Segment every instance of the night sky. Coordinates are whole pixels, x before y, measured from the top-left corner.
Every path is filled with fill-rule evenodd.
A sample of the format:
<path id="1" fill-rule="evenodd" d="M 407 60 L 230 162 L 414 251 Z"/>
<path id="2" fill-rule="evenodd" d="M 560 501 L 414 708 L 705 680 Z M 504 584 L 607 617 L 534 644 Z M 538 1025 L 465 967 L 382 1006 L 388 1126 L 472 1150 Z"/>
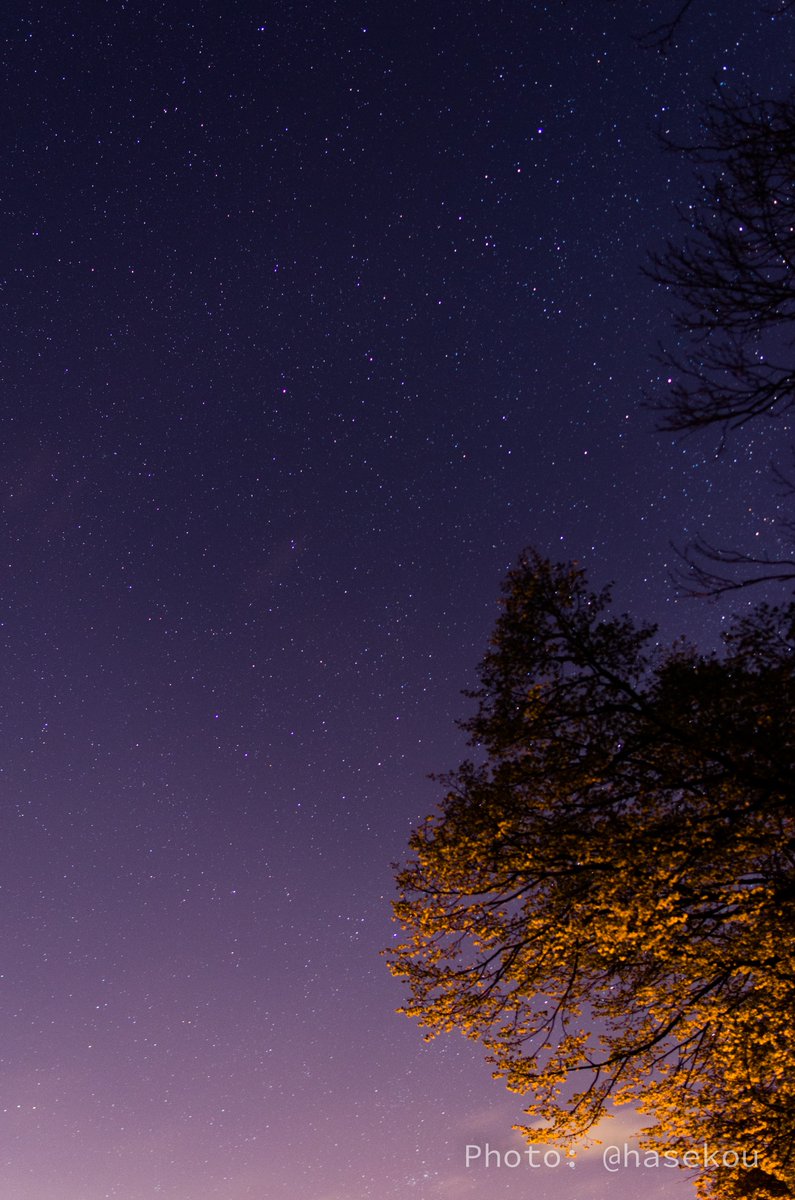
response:
<path id="1" fill-rule="evenodd" d="M 744 433 L 716 457 L 716 440 L 661 437 L 642 395 L 660 387 L 657 343 L 672 344 L 666 294 L 640 274 L 646 252 L 676 230 L 675 207 L 698 194 L 689 165 L 661 149 L 655 132 L 691 136 L 713 78 L 730 87 L 788 88 L 792 24 L 745 0 L 697 3 L 667 57 L 633 38 L 677 6 L 602 0 L 444 3 L 93 3 L 10 3 L 1 22 L 4 65 L 2 208 L 2 838 L 0 842 L 0 1197 L 7 1200 L 461 1200 L 691 1196 L 684 1172 L 607 1172 L 593 1153 L 572 1169 L 464 1169 L 467 1143 L 516 1148 L 522 1101 L 494 1082 L 478 1048 L 456 1036 L 425 1045 L 416 1026 L 394 1013 L 404 994 L 377 953 L 391 940 L 392 862 L 405 857 L 408 834 L 440 796 L 428 773 L 457 765 L 465 743 L 454 725 L 495 617 L 500 581 L 524 545 L 584 564 L 596 585 L 615 578 L 619 606 L 710 645 L 727 609 L 676 599 L 668 580 L 675 543 L 702 531 L 718 541 L 776 547 L 769 454 L 782 429 Z M 634 1125 L 627 1113 L 608 1137 L 620 1142 Z"/>

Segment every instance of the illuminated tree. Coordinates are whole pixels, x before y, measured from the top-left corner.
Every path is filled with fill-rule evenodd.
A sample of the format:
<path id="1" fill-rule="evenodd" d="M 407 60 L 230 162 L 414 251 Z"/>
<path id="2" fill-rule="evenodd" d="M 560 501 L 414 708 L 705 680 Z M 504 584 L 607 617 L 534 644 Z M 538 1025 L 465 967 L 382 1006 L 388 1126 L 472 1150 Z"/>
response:
<path id="1" fill-rule="evenodd" d="M 506 579 L 501 614 L 480 671 L 477 714 L 465 724 L 479 756 L 447 777 L 444 803 L 411 837 L 412 859 L 399 871 L 396 916 L 408 936 L 390 955 L 390 968 L 410 986 L 404 1013 L 417 1018 L 429 1037 L 454 1029 L 480 1042 L 508 1088 L 530 1098 L 523 1132 L 530 1142 L 577 1142 L 614 1104 L 631 1103 L 651 1118 L 644 1145 L 681 1158 L 706 1146 L 710 1159 L 697 1165 L 700 1194 L 725 1197 L 790 1195 L 795 1182 L 795 814 L 793 796 L 795 609 L 762 608 L 733 627 L 722 656 L 701 655 L 683 643 L 664 653 L 655 645 L 654 630 L 609 614 L 610 592 L 590 593 L 581 571 L 527 553 Z"/>

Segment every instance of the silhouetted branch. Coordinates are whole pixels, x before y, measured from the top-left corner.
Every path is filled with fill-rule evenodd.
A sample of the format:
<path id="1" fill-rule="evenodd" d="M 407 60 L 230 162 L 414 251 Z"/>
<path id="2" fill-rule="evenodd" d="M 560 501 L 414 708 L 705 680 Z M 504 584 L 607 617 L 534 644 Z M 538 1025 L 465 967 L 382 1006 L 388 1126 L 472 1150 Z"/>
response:
<path id="1" fill-rule="evenodd" d="M 732 549 L 716 547 L 701 537 L 682 550 L 676 549 L 681 565 L 671 573 L 672 579 L 681 595 L 696 598 L 716 598 L 727 593 L 739 591 L 765 583 L 784 583 L 795 581 L 795 560 L 756 556 Z M 745 573 L 732 575 L 732 568 L 738 568 Z"/>
<path id="2" fill-rule="evenodd" d="M 666 54 L 670 48 L 688 11 L 696 0 L 684 0 L 677 12 L 668 20 L 638 36 L 636 40 L 643 48 L 655 49 L 662 54 Z"/>
<path id="3" fill-rule="evenodd" d="M 721 94 L 706 110 L 702 136 L 694 146 L 667 146 L 690 157 L 699 168 L 700 199 L 679 211 L 684 232 L 680 241 L 669 240 L 663 250 L 651 255 L 646 275 L 666 288 L 674 301 L 673 319 L 678 348 L 661 352 L 666 392 L 651 402 L 661 415 L 662 430 L 687 434 L 715 427 L 722 440 L 754 421 L 781 419 L 795 407 L 795 94 L 779 102 Z M 715 597 L 763 584 L 795 583 L 795 561 L 783 557 L 726 549 L 701 538 L 679 553 L 681 566 L 672 573 L 681 595 Z M 795 521 L 784 519 L 777 527 L 795 539 Z M 795 494 L 791 481 L 776 473 L 789 501 Z M 793 8 L 789 0 L 777 12 Z"/>
<path id="4" fill-rule="evenodd" d="M 675 329 L 689 345 L 683 352 L 667 352 L 662 359 L 669 376 L 670 392 L 657 406 L 662 410 L 664 430 L 684 431 L 716 425 L 735 430 L 754 418 L 780 414 L 795 405 L 795 128 L 795 102 L 738 101 L 723 96 L 707 110 L 704 142 L 685 151 L 702 167 L 710 167 L 710 179 L 701 178 L 702 201 L 680 212 L 686 233 L 680 245 L 670 241 L 662 252 L 651 255 L 647 274 L 672 292 L 678 304 L 673 314 Z"/>
<path id="5" fill-rule="evenodd" d="M 667 54 L 676 40 L 690 10 L 697 5 L 697 0 L 680 0 L 680 5 L 670 18 L 636 36 L 635 40 L 642 48 L 656 50 L 661 54 Z M 761 11 L 772 18 L 783 15 L 795 8 L 795 0 L 772 0 L 772 2 L 759 5 Z"/>

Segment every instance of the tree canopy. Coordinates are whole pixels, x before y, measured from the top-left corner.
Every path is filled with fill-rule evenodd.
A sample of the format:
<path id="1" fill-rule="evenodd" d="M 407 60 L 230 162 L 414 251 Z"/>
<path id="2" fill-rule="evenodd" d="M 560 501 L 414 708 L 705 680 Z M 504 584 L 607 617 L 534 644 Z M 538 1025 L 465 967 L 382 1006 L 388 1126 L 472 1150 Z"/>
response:
<path id="1" fill-rule="evenodd" d="M 529 1100 L 524 1134 L 530 1142 L 577 1142 L 614 1104 L 631 1103 L 649 1118 L 645 1146 L 679 1156 L 702 1145 L 723 1155 L 698 1169 L 701 1195 L 773 1197 L 792 1193 L 795 1183 L 795 810 L 793 796 L 795 607 L 760 607 L 729 630 L 722 654 L 703 654 L 683 643 L 662 651 L 652 628 L 610 613 L 610 591 L 592 592 L 577 565 L 555 564 L 527 551 L 505 581 L 500 618 L 481 666 L 476 714 L 463 725 L 478 753 L 445 778 L 445 800 L 411 838 L 412 859 L 399 871 L 395 913 L 407 937 L 390 955 L 391 970 L 409 985 L 405 1014 L 417 1018 L 429 1037 L 455 1029 L 482 1043 L 498 1077 Z"/>

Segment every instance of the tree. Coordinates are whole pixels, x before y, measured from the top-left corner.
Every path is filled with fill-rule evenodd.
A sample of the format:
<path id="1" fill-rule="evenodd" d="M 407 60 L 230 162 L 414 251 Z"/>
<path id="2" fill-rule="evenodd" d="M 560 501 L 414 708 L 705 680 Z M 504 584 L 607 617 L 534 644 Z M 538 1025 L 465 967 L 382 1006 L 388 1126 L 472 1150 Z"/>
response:
<path id="1" fill-rule="evenodd" d="M 524 1136 L 531 1142 L 577 1142 L 614 1104 L 631 1103 L 652 1118 L 643 1144 L 660 1153 L 697 1155 L 698 1190 L 703 1197 L 777 1197 L 795 1188 L 795 821 L 793 798 L 795 608 L 761 607 L 730 630 L 723 655 L 704 655 L 682 643 L 665 652 L 655 646 L 654 629 L 609 613 L 610 592 L 592 593 L 577 566 L 555 565 L 529 551 L 508 576 L 492 644 L 481 664 L 477 714 L 463 724 L 484 762 L 467 761 L 448 777 L 442 806 L 411 837 L 412 858 L 399 872 L 395 913 L 408 937 L 389 954 L 391 971 L 409 985 L 410 997 L 402 1012 L 417 1018 L 429 1037 L 455 1029 L 483 1044 L 497 1076 L 529 1099 Z"/>
<path id="2" fill-rule="evenodd" d="M 688 432 L 718 427 L 723 437 L 755 421 L 783 418 L 795 404 L 795 98 L 776 101 L 732 97 L 721 91 L 718 100 L 707 108 L 702 142 L 688 150 L 701 173 L 701 200 L 680 212 L 686 232 L 681 242 L 670 241 L 662 252 L 652 256 L 649 274 L 671 292 L 678 306 L 674 314 L 675 330 L 686 349 L 663 356 L 670 390 L 661 405 L 664 430 Z M 795 559 L 720 548 L 702 538 L 685 551 L 685 591 L 713 595 L 758 583 L 795 581 Z M 781 530 L 791 542 L 795 537 L 795 522 L 784 520 Z M 792 482 L 780 476 L 785 495 L 793 497 Z"/>
<path id="3" fill-rule="evenodd" d="M 689 149 L 697 165 L 710 173 L 701 180 L 703 199 L 681 213 L 687 231 L 681 244 L 669 242 L 665 251 L 652 257 L 652 277 L 672 290 L 680 305 L 675 315 L 676 328 L 691 346 L 684 355 L 668 354 L 666 361 L 674 374 L 669 399 L 664 404 L 665 428 L 676 431 L 716 426 L 735 429 L 758 417 L 778 415 L 791 409 L 795 401 L 795 157 L 795 101 L 736 100 L 722 93 L 706 112 L 703 143 Z"/>

